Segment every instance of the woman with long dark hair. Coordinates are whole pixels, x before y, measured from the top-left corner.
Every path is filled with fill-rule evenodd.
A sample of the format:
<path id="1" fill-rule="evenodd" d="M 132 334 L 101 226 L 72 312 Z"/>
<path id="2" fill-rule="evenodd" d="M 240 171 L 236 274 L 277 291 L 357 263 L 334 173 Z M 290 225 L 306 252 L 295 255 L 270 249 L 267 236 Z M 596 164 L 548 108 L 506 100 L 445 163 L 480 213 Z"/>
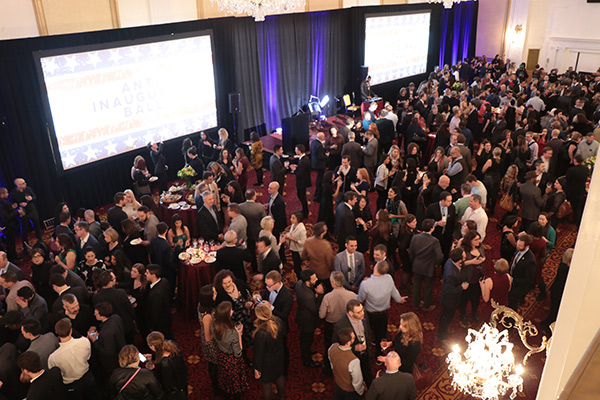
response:
<path id="1" fill-rule="evenodd" d="M 246 156 L 244 149 L 238 147 L 235 151 L 235 157 L 233 160 L 234 172 L 237 177 L 237 181 L 241 187 L 243 194 L 247 189 L 248 175 L 248 171 L 250 168 L 250 162 Z"/>
<path id="2" fill-rule="evenodd" d="M 233 312 L 232 305 L 229 301 L 225 301 L 217 305 L 214 316 L 214 321 L 211 330 L 212 335 L 215 339 L 218 345 L 218 369 L 217 373 L 219 388 L 223 391 L 226 398 L 231 399 L 241 399 L 241 394 L 249 389 L 248 378 L 245 364 L 242 358 L 242 334 L 244 326 L 241 324 L 235 326 L 231 318 Z"/>
<path id="3" fill-rule="evenodd" d="M 129 258 L 123 250 L 117 250 L 111 256 L 111 268 L 114 273 L 117 280 L 118 286 L 122 288 L 126 288 L 130 287 L 131 280 L 130 273 L 131 275 L 132 264 Z M 143 265 L 145 263 L 139 263 Z"/>
<path id="4" fill-rule="evenodd" d="M 184 251 L 190 244 L 191 235 L 188 227 L 183 224 L 183 220 L 181 216 L 177 213 L 172 215 L 170 228 L 167 234 L 167 238 L 169 242 L 173 248 L 173 256 L 176 260 L 180 253 Z"/>
<path id="5" fill-rule="evenodd" d="M 408 250 L 413 236 L 417 233 L 416 226 L 417 228 L 417 219 L 413 214 L 408 214 L 403 219 L 400 226 L 398 241 L 398 252 L 400 260 L 402 264 L 401 287 L 406 288 L 410 281 L 412 274 L 412 262 L 409 256 Z"/>
<path id="6" fill-rule="evenodd" d="M 148 264 L 148 254 L 145 246 L 136 240 L 142 238 L 143 231 L 140 227 L 134 220 L 126 219 L 121 222 L 122 229 L 125 236 L 123 243 L 123 250 L 129 259 L 131 263 L 141 263 L 145 265 Z"/>
<path id="7" fill-rule="evenodd" d="M 364 253 L 369 250 L 369 237 L 368 232 L 372 225 L 372 216 L 370 208 L 367 201 L 367 196 L 358 196 L 358 200 L 356 204 L 353 209 L 354 215 L 357 221 L 357 234 L 358 252 Z"/>
<path id="8" fill-rule="evenodd" d="M 130 277 L 132 282 L 127 293 L 136 301 L 133 303 L 135 314 L 135 319 L 138 330 L 145 336 L 149 333 L 146 322 L 146 303 L 147 285 L 146 268 L 143 264 L 137 263 L 131 267 Z"/>
<path id="9" fill-rule="evenodd" d="M 208 364 L 208 370 L 214 392 L 218 391 L 217 367 L 218 363 L 218 346 L 213 336 L 211 328 L 213 324 L 217 296 L 217 292 L 213 285 L 209 284 L 202 287 L 199 293 L 198 316 L 201 328 L 201 332 L 200 336 L 203 355 Z"/>
<path id="10" fill-rule="evenodd" d="M 467 312 L 467 306 L 470 301 L 471 304 L 471 312 L 472 318 L 475 323 L 479 323 L 480 319 L 478 312 L 479 303 L 481 295 L 481 289 L 479 283 L 480 278 L 483 276 L 483 264 L 486 260 L 483 246 L 481 243 L 481 235 L 475 230 L 471 230 L 464 235 L 462 242 L 462 246 L 465 252 L 466 256 L 461 273 L 462 281 L 469 283 L 468 289 L 463 291 L 461 298 L 460 308 L 461 314 L 461 321 L 464 325 L 468 325 Z"/>
<path id="11" fill-rule="evenodd" d="M 422 325 L 417 315 L 412 312 L 407 312 L 400 315 L 400 322 L 397 333 L 392 342 L 386 340 L 382 341 L 382 348 L 385 347 L 385 349 L 392 348 L 398 353 L 402 362 L 399 371 L 412 374 L 414 365 L 420 352 L 423 340 Z M 377 361 L 385 362 L 385 356 L 379 356 Z"/>
<path id="12" fill-rule="evenodd" d="M 252 294 L 249 287 L 245 281 L 236 278 L 234 274 L 229 269 L 225 269 L 220 271 L 215 275 L 214 282 L 215 289 L 217 290 L 217 303 L 226 302 L 231 302 L 233 310 L 232 319 L 236 323 L 240 323 L 244 325 L 243 343 L 245 347 L 250 347 L 252 343 L 251 337 L 252 327 Z"/>
<path id="13" fill-rule="evenodd" d="M 376 173 L 376 177 L 374 185 L 378 195 L 376 206 L 377 206 L 377 210 L 384 209 L 387 198 L 387 194 L 390 178 L 394 178 L 392 174 L 393 169 L 391 165 L 391 160 L 390 155 L 384 154 L 381 159 L 380 165 L 378 167 Z"/>
<path id="14" fill-rule="evenodd" d="M 166 340 L 164 334 L 160 332 L 155 331 L 146 336 L 146 341 L 150 349 L 154 352 L 155 356 L 152 363 L 153 367 L 152 369 L 165 394 L 166 400 L 184 400 L 188 398 L 187 377 L 187 368 L 180 349 L 174 341 Z"/>
<path id="15" fill-rule="evenodd" d="M 283 374 L 285 361 L 285 349 L 286 345 L 285 340 L 286 334 L 285 329 L 280 319 L 272 315 L 270 307 L 264 304 L 259 304 L 256 308 L 256 319 L 255 323 L 256 327 L 253 334 L 254 344 L 254 360 L 253 365 L 255 378 L 260 380 L 263 388 L 263 399 L 269 400 L 274 399 L 272 385 L 275 384 L 277 388 L 277 398 L 284 399 L 285 382 L 285 378 Z"/>
<path id="16" fill-rule="evenodd" d="M 149 178 L 152 176 L 147 168 L 145 159 L 142 157 L 136 158 L 135 167 L 133 174 L 134 186 L 138 187 L 137 188 L 137 192 L 139 195 L 151 193 L 149 182 Z"/>
<path id="17" fill-rule="evenodd" d="M 550 193 L 542 209 L 550 215 L 550 221 L 552 226 L 556 228 L 560 222 L 560 220 L 557 215 L 558 210 L 561 205 L 566 199 L 566 195 L 564 191 L 567 182 L 565 177 L 559 177 L 554 183 L 554 191 Z"/>
<path id="18" fill-rule="evenodd" d="M 189 138 L 185 138 L 182 142 L 181 152 L 184 159 L 184 163 L 185 165 L 189 165 L 190 160 L 187 155 L 187 150 L 191 148 L 193 145 L 192 140 Z"/>
<path id="19" fill-rule="evenodd" d="M 73 240 L 69 234 L 64 233 L 57 236 L 56 240 L 57 244 L 60 250 L 59 254 L 55 256 L 55 262 L 60 265 L 67 269 L 77 273 L 77 268 L 76 261 L 77 255 L 75 248 L 75 244 Z"/>

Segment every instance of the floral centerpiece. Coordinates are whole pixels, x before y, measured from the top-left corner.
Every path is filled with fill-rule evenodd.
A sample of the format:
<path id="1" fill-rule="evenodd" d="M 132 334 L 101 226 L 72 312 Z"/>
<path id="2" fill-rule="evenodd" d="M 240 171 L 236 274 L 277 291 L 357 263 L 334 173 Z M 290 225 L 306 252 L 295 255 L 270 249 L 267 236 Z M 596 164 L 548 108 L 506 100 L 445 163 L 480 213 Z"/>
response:
<path id="1" fill-rule="evenodd" d="M 192 177 L 195 177 L 197 174 L 195 170 L 190 166 L 186 166 L 177 172 L 177 177 L 182 178 L 185 180 L 185 184 L 187 189 L 189 190 L 191 188 L 192 184 Z"/>
<path id="2" fill-rule="evenodd" d="M 585 160 L 585 164 L 590 170 L 590 175 L 592 174 L 594 169 L 596 158 L 596 156 L 591 156 L 593 157 L 590 157 Z"/>

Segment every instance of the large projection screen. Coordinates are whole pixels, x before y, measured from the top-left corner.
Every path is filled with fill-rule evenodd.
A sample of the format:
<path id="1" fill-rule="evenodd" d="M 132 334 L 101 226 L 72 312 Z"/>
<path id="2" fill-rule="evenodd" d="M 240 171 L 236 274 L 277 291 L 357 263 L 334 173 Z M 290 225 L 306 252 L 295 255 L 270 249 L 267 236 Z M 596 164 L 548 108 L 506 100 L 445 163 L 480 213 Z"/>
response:
<path id="1" fill-rule="evenodd" d="M 367 15 L 365 23 L 365 59 L 364 64 L 369 67 L 369 74 L 371 78 L 371 86 L 419 74 L 426 73 L 429 41 L 431 12 L 427 12 L 394 14 L 395 15 Z"/>
<path id="2" fill-rule="evenodd" d="M 192 35 L 177 35 L 91 47 L 90 46 L 35 53 L 42 82 L 42 90 L 47 96 L 50 125 L 49 129 L 58 170 L 66 170 L 141 148 L 149 142 L 164 141 L 217 126 L 217 116 L 212 49 L 212 40 L 210 32 L 197 32 Z"/>

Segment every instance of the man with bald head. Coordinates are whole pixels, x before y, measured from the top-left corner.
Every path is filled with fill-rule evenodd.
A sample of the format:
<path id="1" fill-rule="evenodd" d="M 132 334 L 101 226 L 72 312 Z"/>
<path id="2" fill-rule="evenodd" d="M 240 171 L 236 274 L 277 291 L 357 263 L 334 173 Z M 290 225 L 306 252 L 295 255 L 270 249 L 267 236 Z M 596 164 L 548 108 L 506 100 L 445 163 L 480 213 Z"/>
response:
<path id="1" fill-rule="evenodd" d="M 414 400 L 417 396 L 416 386 L 412 374 L 399 371 L 401 364 L 401 359 L 397 352 L 392 351 L 387 354 L 385 362 L 386 370 L 378 373 L 378 377 L 373 381 L 366 396 L 366 400 Z"/>
<path id="2" fill-rule="evenodd" d="M 14 180 L 15 188 L 10 195 L 11 202 L 17 205 L 17 210 L 21 219 L 23 230 L 23 241 L 26 247 L 30 247 L 28 237 L 33 227 L 38 241 L 43 241 L 38 212 L 35 204 L 36 196 L 32 189 L 28 187 L 26 181 L 20 177 Z"/>
<path id="3" fill-rule="evenodd" d="M 230 230 L 225 233 L 224 237 L 225 241 L 224 246 L 217 251 L 215 267 L 216 272 L 225 269 L 231 270 L 235 277 L 244 281 L 247 282 L 247 276 L 244 261 L 249 262 L 251 261 L 250 252 L 247 250 L 237 246 L 238 237 L 235 231 Z"/>
<path id="4" fill-rule="evenodd" d="M 322 182 L 327 163 L 327 156 L 324 145 L 325 141 L 325 136 L 323 132 L 319 132 L 315 140 L 310 143 L 311 163 L 311 168 L 317 172 L 314 197 L 314 202 L 320 202 L 321 198 L 322 190 Z"/>
<path id="5" fill-rule="evenodd" d="M 450 178 L 446 175 L 441 175 L 439 179 L 437 184 L 432 187 L 429 198 L 430 200 L 429 204 L 425 204 L 425 208 L 431 204 L 436 203 L 439 201 L 440 194 L 444 191 L 448 190 L 450 183 Z"/>
<path id="6" fill-rule="evenodd" d="M 279 234 L 283 232 L 286 228 L 287 224 L 286 209 L 285 202 L 282 196 L 279 192 L 280 186 L 278 182 L 272 181 L 268 186 L 268 192 L 270 196 L 269 201 L 267 208 L 267 214 L 273 218 L 275 222 L 274 223 L 273 235 L 277 238 L 279 238 Z"/>

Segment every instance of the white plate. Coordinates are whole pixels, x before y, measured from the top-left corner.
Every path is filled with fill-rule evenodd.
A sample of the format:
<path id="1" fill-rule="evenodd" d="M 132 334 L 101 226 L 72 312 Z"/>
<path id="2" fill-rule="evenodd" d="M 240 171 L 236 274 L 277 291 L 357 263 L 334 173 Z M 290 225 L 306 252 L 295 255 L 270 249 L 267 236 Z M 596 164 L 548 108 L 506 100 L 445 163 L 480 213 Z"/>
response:
<path id="1" fill-rule="evenodd" d="M 196 205 L 192 205 L 191 208 L 195 210 L 197 209 L 197 206 Z"/>
<path id="2" fill-rule="evenodd" d="M 198 257 L 194 257 L 189 260 L 189 262 L 192 264 L 199 264 L 202 260 L 202 259 Z"/>
<path id="3" fill-rule="evenodd" d="M 205 259 L 205 262 L 211 264 L 209 263 L 214 263 L 216 261 L 216 257 L 215 257 L 210 256 Z"/>
<path id="4" fill-rule="evenodd" d="M 192 207 L 188 204 L 184 205 L 181 205 L 180 209 L 183 210 L 188 210 Z"/>
<path id="5" fill-rule="evenodd" d="M 142 239 L 141 238 L 137 238 L 130 241 L 131 246 L 132 245 L 140 245 L 138 244 L 142 243 Z"/>
<path id="6" fill-rule="evenodd" d="M 190 255 L 186 252 L 181 252 L 178 257 L 180 259 L 178 260 L 187 261 L 190 257 Z"/>
<path id="7" fill-rule="evenodd" d="M 208 256 L 211 257 L 215 257 L 217 256 L 217 252 L 216 251 L 212 251 L 208 253 Z"/>
<path id="8" fill-rule="evenodd" d="M 180 208 L 180 205 L 177 203 L 174 203 L 170 204 L 168 208 L 171 209 L 176 210 Z"/>
<path id="9" fill-rule="evenodd" d="M 158 180 L 158 177 L 154 176 L 153 176 L 149 178 L 149 182 L 154 182 Z"/>

